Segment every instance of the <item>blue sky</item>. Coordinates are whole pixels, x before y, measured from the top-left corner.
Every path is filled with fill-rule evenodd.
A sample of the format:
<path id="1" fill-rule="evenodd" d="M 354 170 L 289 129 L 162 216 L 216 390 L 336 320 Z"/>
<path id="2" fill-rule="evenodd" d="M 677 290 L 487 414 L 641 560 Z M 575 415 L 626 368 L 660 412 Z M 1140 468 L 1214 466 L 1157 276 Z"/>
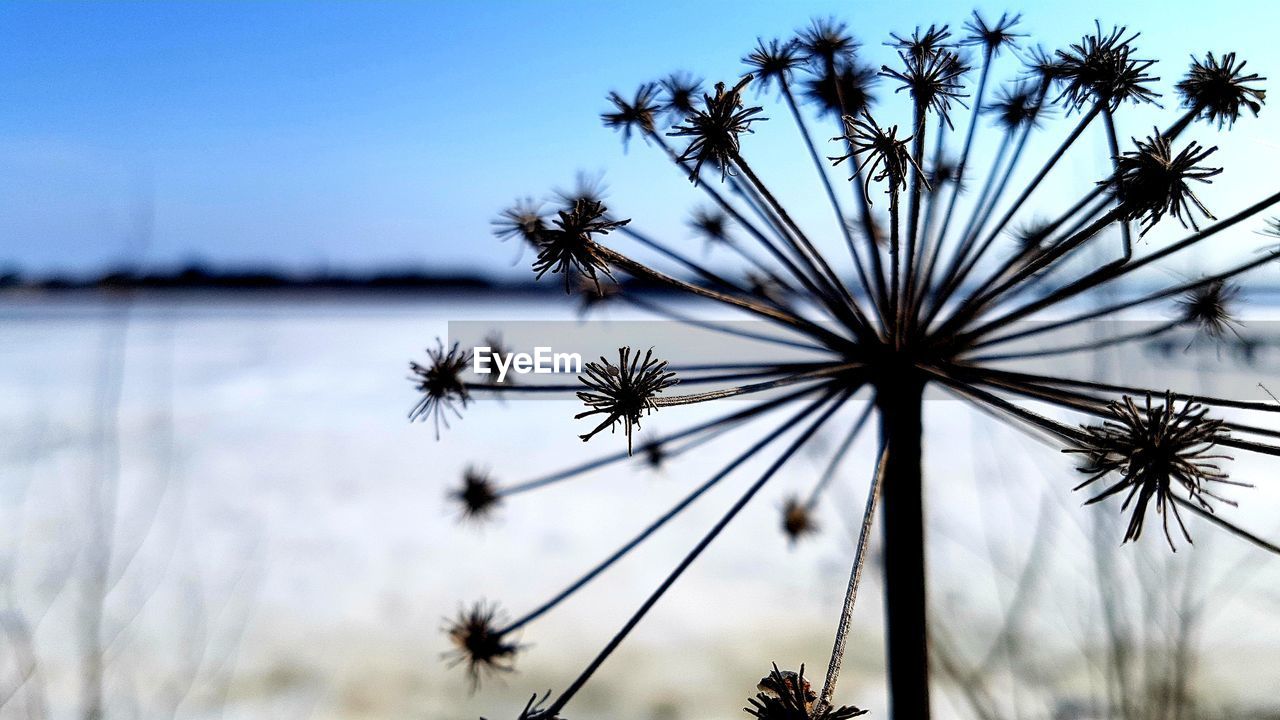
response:
<path id="1" fill-rule="evenodd" d="M 303 269 L 408 265 L 437 270 L 460 268 L 512 273 L 516 250 L 489 237 L 489 219 L 512 199 L 570 185 L 577 170 L 604 171 L 616 208 L 677 242 L 690 240 L 682 222 L 696 195 L 657 153 L 636 141 L 625 155 L 617 137 L 598 123 L 606 94 L 684 67 L 710 79 L 734 77 L 756 37 L 786 36 L 813 16 L 834 15 L 848 22 L 874 64 L 891 60 L 881 42 L 888 33 L 935 21 L 961 23 L 973 5 L 936 2 L 508 2 L 444 2 L 32 3 L 9 0 L 0 7 L 0 261 L 36 270 L 89 269 L 134 257 L 156 265 L 198 259 L 219 263 L 269 263 Z M 1262 74 L 1280 78 L 1280 54 L 1273 36 L 1280 14 L 1270 3 L 1126 2 L 1080 0 L 1021 8 L 1030 39 L 1055 47 L 1090 31 L 1094 18 L 1143 30 L 1138 46 L 1158 63 L 1165 92 L 1182 75 L 1190 52 L 1237 50 Z M 1273 176 L 1280 154 L 1279 110 L 1267 108 L 1260 119 L 1246 119 L 1226 138 L 1203 126 L 1196 137 L 1209 145 L 1221 141 L 1229 178 L 1206 193 L 1224 212 L 1254 197 L 1257 180 Z M 745 149 L 814 224 L 824 219 L 808 161 L 781 107 L 770 107 L 770 119 Z M 1176 115 L 1176 100 L 1166 97 L 1166 111 L 1136 110 L 1120 114 L 1123 134 L 1137 134 Z M 1105 166 L 1099 138 L 1090 138 L 1061 183 L 1091 177 Z M 906 106 L 886 85 L 879 91 L 886 109 Z M 977 7 L 992 16 L 1009 7 L 982 2 Z M 1066 131 L 1060 123 L 1045 132 L 1045 143 Z M 1008 76 L 1015 67 L 1009 59 L 996 76 Z M 823 140 L 835 128 L 818 125 Z"/>

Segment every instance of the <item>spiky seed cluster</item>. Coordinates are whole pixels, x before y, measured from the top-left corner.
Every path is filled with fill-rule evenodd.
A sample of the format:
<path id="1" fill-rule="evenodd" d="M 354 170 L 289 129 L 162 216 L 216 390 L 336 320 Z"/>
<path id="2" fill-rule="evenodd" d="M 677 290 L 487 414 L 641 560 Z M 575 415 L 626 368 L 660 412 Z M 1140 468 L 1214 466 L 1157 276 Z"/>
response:
<path id="1" fill-rule="evenodd" d="M 492 221 L 494 235 L 502 240 L 518 237 L 531 247 L 537 249 L 540 236 L 548 228 L 545 219 L 541 213 L 541 204 L 530 198 L 523 198 L 502 211 L 496 219 Z"/>
<path id="2" fill-rule="evenodd" d="M 1184 322 L 1195 327 L 1214 340 L 1221 340 L 1228 331 L 1235 332 L 1239 322 L 1235 319 L 1232 307 L 1240 292 L 1239 285 L 1223 280 L 1219 280 L 1192 290 L 1178 300 Z"/>
<path id="3" fill-rule="evenodd" d="M 869 110 L 875 100 L 872 89 L 879 77 L 877 71 L 872 67 L 850 60 L 838 62 L 823 71 L 817 76 L 806 81 L 803 87 L 804 96 L 824 112 L 837 117 L 847 114 L 856 116 Z"/>
<path id="4" fill-rule="evenodd" d="M 1037 126 L 1044 108 L 1040 94 L 1030 83 L 1020 82 L 1011 86 L 1000 89 L 986 111 L 992 114 L 1003 128 L 1010 131 L 1030 125 Z"/>
<path id="5" fill-rule="evenodd" d="M 538 244 L 539 252 L 533 266 L 537 279 L 549 272 L 564 275 L 566 294 L 571 291 L 571 276 L 576 273 L 600 288 L 598 273 L 613 278 L 606 261 L 599 256 L 593 235 L 602 235 L 627 224 L 629 220 L 610 220 L 607 215 L 607 208 L 597 200 L 579 197 L 568 209 L 559 211 L 557 219 L 553 221 L 553 227 L 547 229 L 540 235 Z"/>
<path id="6" fill-rule="evenodd" d="M 889 190 L 906 187 L 908 170 L 923 173 L 912 157 L 908 148 L 910 137 L 899 140 L 896 136 L 898 128 L 894 126 L 887 129 L 881 128 L 871 115 L 864 112 L 861 118 L 844 116 L 845 134 L 833 140 L 843 139 L 849 144 L 850 152 L 846 155 L 830 158 L 835 166 L 853 157 L 868 156 L 861 160 L 860 170 L 863 174 L 864 189 L 870 197 L 870 183 L 888 180 Z"/>
<path id="7" fill-rule="evenodd" d="M 464 521 L 482 522 L 490 518 L 501 502 L 501 497 L 494 482 L 488 473 L 475 467 L 468 467 L 463 474 L 461 487 L 451 493 L 450 497 L 461 505 L 461 516 Z"/>
<path id="8" fill-rule="evenodd" d="M 776 39 L 767 42 L 758 38 L 756 48 L 743 59 L 743 63 L 751 67 L 758 81 L 757 89 L 762 91 L 774 84 L 781 86 L 789 83 L 795 70 L 804 66 L 806 59 L 798 42 L 794 39 L 786 42 Z"/>
<path id="9" fill-rule="evenodd" d="M 905 36 L 890 32 L 891 41 L 885 43 L 886 46 L 894 48 L 912 58 L 919 60 L 938 54 L 946 48 L 954 46 L 955 43 L 949 41 L 951 37 L 951 32 L 948 25 L 940 25 L 932 24 L 923 31 L 918 25 L 910 36 Z"/>
<path id="10" fill-rule="evenodd" d="M 460 410 L 466 407 L 470 400 L 470 393 L 462 375 L 471 361 L 471 354 L 460 350 L 457 342 L 446 351 L 442 342 L 437 339 L 437 348 L 426 350 L 428 358 L 424 365 L 411 360 L 409 365 L 415 387 L 421 396 L 408 415 L 411 421 L 431 419 L 438 439 L 441 423 L 448 427 L 448 413 L 461 418 Z"/>
<path id="11" fill-rule="evenodd" d="M 1124 538 L 1125 542 L 1140 538 L 1148 508 L 1154 499 L 1156 513 L 1162 515 L 1164 532 L 1171 548 L 1173 543 L 1169 528 L 1169 515 L 1174 516 L 1187 542 L 1191 541 L 1175 501 L 1179 490 L 1205 510 L 1212 511 L 1207 498 L 1234 504 L 1219 497 L 1204 487 L 1206 482 L 1229 482 L 1216 461 L 1231 458 L 1211 452 L 1228 433 L 1223 422 L 1206 417 L 1207 409 L 1187 401 L 1177 408 L 1172 393 L 1166 393 L 1163 405 L 1154 405 L 1150 395 L 1141 408 L 1129 395 L 1107 406 L 1108 417 L 1099 425 L 1084 426 L 1078 442 L 1063 452 L 1085 455 L 1086 461 L 1080 471 L 1090 476 L 1074 489 L 1079 490 L 1115 472 L 1120 478 L 1085 503 L 1092 504 L 1119 493 L 1126 492 L 1121 510 L 1133 510 Z"/>
<path id="12" fill-rule="evenodd" d="M 764 110 L 761 106 L 744 107 L 741 96 L 743 90 L 754 77 L 748 73 L 732 89 L 726 89 L 725 83 L 717 83 L 715 95 L 704 95 L 704 106 L 700 109 L 695 108 L 685 119 L 684 123 L 673 128 L 667 135 L 692 138 L 687 148 L 678 158 L 682 163 L 692 160 L 693 164 L 689 177 L 696 183 L 703 165 L 709 161 L 720 171 L 722 179 L 728 176 L 737 157 L 740 146 L 739 135 L 751 132 L 751 123 L 766 119 L 755 117 Z"/>
<path id="13" fill-rule="evenodd" d="M 663 95 L 660 107 L 661 112 L 669 116 L 673 121 L 678 122 L 695 111 L 697 98 L 702 90 L 702 80 L 687 73 L 673 73 L 659 81 Z"/>
<path id="14" fill-rule="evenodd" d="M 958 44 L 964 46 L 980 46 L 993 57 L 997 56 L 1005 47 L 1012 47 L 1023 34 L 1012 32 L 1012 28 L 1020 21 L 1021 15 L 1017 14 L 1010 16 L 1006 13 L 1002 14 L 998 20 L 993 23 L 987 23 L 975 9 L 971 20 L 967 21 L 964 26 L 968 33 Z"/>
<path id="15" fill-rule="evenodd" d="M 1236 53 L 1225 53 L 1219 61 L 1212 52 L 1207 52 L 1204 61 L 1192 57 L 1192 65 L 1186 77 L 1176 84 L 1176 88 L 1181 96 L 1184 107 L 1197 110 L 1200 117 L 1217 124 L 1219 128 L 1233 125 L 1243 109 L 1247 109 L 1256 117 L 1265 101 L 1265 90 L 1248 84 L 1267 80 L 1256 73 L 1244 74 L 1246 62 L 1242 60 L 1236 63 Z"/>
<path id="16" fill-rule="evenodd" d="M 784 533 L 793 544 L 804 536 L 818 532 L 818 526 L 808 505 L 795 495 L 786 499 L 783 506 L 782 526 Z"/>
<path id="17" fill-rule="evenodd" d="M 729 233 L 729 218 L 727 214 L 718 208 L 708 207 L 698 207 L 691 213 L 688 224 L 697 234 L 704 238 L 709 245 L 720 244 L 732 244 L 733 240 Z"/>
<path id="18" fill-rule="evenodd" d="M 1065 86 L 1059 98 L 1071 110 L 1079 110 L 1092 101 L 1115 111 L 1125 100 L 1133 103 L 1154 102 L 1159 95 L 1146 85 L 1159 79 L 1146 72 L 1155 62 L 1133 58 L 1133 42 L 1138 36 L 1138 32 L 1125 38 L 1126 27 L 1116 27 L 1106 36 L 1098 23 L 1095 33 L 1083 37 L 1080 42 L 1056 53 L 1059 61 L 1056 76 Z"/>
<path id="19" fill-rule="evenodd" d="M 512 642 L 499 626 L 502 621 L 500 609 L 495 605 L 480 602 L 467 609 L 461 610 L 455 619 L 449 622 L 445 630 L 454 647 L 450 654 L 451 658 L 450 667 L 465 663 L 473 688 L 477 687 L 483 676 L 499 673 L 512 672 L 514 660 L 521 647 L 518 643 Z"/>
<path id="20" fill-rule="evenodd" d="M 809 61 L 819 66 L 828 67 L 851 57 L 859 47 L 857 41 L 848 33 L 846 24 L 834 18 L 814 18 L 808 27 L 798 33 L 796 40 L 799 47 Z"/>
<path id="21" fill-rule="evenodd" d="M 576 415 L 575 420 L 603 413 L 606 417 L 596 428 L 580 436 L 585 442 L 607 427 L 613 428 L 622 422 L 628 445 L 628 453 L 632 452 L 633 430 L 640 427 L 641 418 L 657 408 L 655 401 L 656 396 L 677 383 L 676 373 L 666 370 L 667 362 L 655 358 L 651 347 L 642 358 L 629 347 L 623 347 L 619 349 L 618 364 L 614 364 L 602 356 L 599 362 L 587 363 L 579 380 L 588 390 L 577 392 L 577 397 L 591 409 Z"/>
<path id="22" fill-rule="evenodd" d="M 918 104 L 936 113 L 950 126 L 949 115 L 952 101 L 965 97 L 961 78 L 970 69 L 957 54 L 948 50 L 939 50 L 935 52 L 919 54 L 907 51 L 899 53 L 904 65 L 903 71 L 882 65 L 880 75 L 898 80 L 901 84 L 896 93 L 907 89 Z"/>
<path id="23" fill-rule="evenodd" d="M 771 673 L 759 682 L 756 696 L 748 699 L 749 706 L 743 709 L 747 714 L 759 720 L 844 720 L 863 715 L 868 712 L 852 706 L 833 707 L 817 702 L 817 696 L 804 676 L 804 665 L 798 672 L 782 671 L 774 664 Z"/>
<path id="24" fill-rule="evenodd" d="M 1193 141 L 1176 154 L 1172 153 L 1171 141 L 1156 130 L 1146 141 L 1134 140 L 1137 150 L 1123 153 L 1116 161 L 1116 172 L 1112 179 L 1102 182 L 1114 184 L 1117 195 L 1123 199 L 1118 209 L 1124 220 L 1142 220 L 1142 236 L 1146 233 L 1168 213 L 1183 225 L 1199 229 L 1190 211 L 1193 205 L 1201 214 L 1211 219 L 1215 218 L 1195 195 L 1187 184 L 1190 179 L 1209 184 L 1211 178 L 1221 173 L 1221 168 L 1201 167 L 1200 163 L 1216 151 L 1216 147 L 1204 148 Z"/>
<path id="25" fill-rule="evenodd" d="M 632 133 L 637 130 L 644 134 L 655 132 L 655 117 L 661 108 L 659 100 L 659 86 L 655 83 L 646 83 L 639 87 L 631 100 L 627 100 L 614 91 L 609 94 L 608 99 L 615 106 L 615 111 L 602 113 L 601 118 L 605 126 L 622 132 L 624 147 L 628 144 Z"/>

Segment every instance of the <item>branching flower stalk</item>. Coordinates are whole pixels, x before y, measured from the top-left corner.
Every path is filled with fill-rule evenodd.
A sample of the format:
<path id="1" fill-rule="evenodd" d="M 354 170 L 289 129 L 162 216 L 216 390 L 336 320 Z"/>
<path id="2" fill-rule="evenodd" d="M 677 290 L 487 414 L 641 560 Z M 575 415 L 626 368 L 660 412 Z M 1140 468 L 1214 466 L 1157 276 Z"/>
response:
<path id="1" fill-rule="evenodd" d="M 793 542 L 806 541 L 819 527 L 814 515 L 865 426 L 878 426 L 878 450 L 824 685 L 815 693 L 800 673 L 775 669 L 747 696 L 747 713 L 759 720 L 838 720 L 864 712 L 834 699 L 877 509 L 883 554 L 890 716 L 899 720 L 931 718 L 923 442 L 926 393 L 945 392 L 1076 457 L 1094 494 L 1082 500 L 1129 515 L 1122 542 L 1138 542 L 1148 521 L 1160 522 L 1168 545 L 1191 541 L 1199 522 L 1275 553 L 1278 547 L 1219 511 L 1247 498 L 1246 483 L 1230 477 L 1229 454 L 1280 456 L 1279 403 L 1093 381 L 1026 364 L 1187 333 L 1208 342 L 1237 340 L 1236 283 L 1251 272 L 1276 268 L 1280 247 L 1219 261 L 1257 219 L 1280 202 L 1280 191 L 1261 191 L 1217 220 L 1193 189 L 1220 177 L 1212 150 L 1180 138 L 1197 120 L 1216 133 L 1263 109 L 1265 90 L 1234 53 L 1204 54 L 1175 86 L 1183 110 L 1162 130 L 1126 143 L 1125 107 L 1157 103 L 1159 79 L 1133 46 L 1138 34 L 1098 25 L 1074 45 L 1056 52 L 1017 50 L 1016 16 L 989 23 L 976 14 L 954 43 L 947 26 L 934 24 L 888 43 L 900 56 L 879 75 L 896 84 L 912 126 L 907 137 L 876 119 L 871 72 L 856 42 L 836 20 L 814 22 L 790 39 L 757 43 L 743 74 L 703 90 L 690 76 L 673 76 L 609 98 L 604 125 L 655 148 L 712 203 L 694 217 L 718 262 L 699 261 L 677 243 L 654 235 L 589 191 L 543 205 L 528 199 L 501 213 L 494 232 L 533 247 L 536 276 L 564 275 L 564 288 L 617 297 L 657 316 L 736 337 L 761 353 L 682 367 L 641 338 L 588 366 L 579 383 L 487 383 L 469 378 L 466 349 L 439 344 L 409 370 L 420 397 L 410 416 L 445 426 L 478 398 L 526 393 L 581 399 L 584 442 L 598 443 L 605 427 L 627 436 L 625 448 L 520 482 L 501 484 L 502 468 L 469 471 L 450 496 L 468 522 L 516 511 L 525 494 L 627 463 L 651 467 L 782 416 L 723 467 L 550 599 L 508 623 L 493 604 L 475 605 L 447 625 L 459 661 L 473 678 L 510 669 L 523 649 L 516 636 L 608 570 L 755 457 L 768 464 L 562 692 L 531 697 L 520 720 L 558 719 L 604 662 L 722 532 L 820 430 L 832 427 L 842 439 L 809 492 L 782 505 L 783 527 Z M 834 228 L 804 227 L 752 161 L 752 129 L 767 113 L 744 98 L 751 88 L 776 92 L 801 141 L 795 161 L 815 167 Z M 1092 132 L 1110 145 L 1107 176 L 1077 179 L 1066 197 L 1035 193 Z M 1111 301 L 1109 293 L 1144 269 L 1165 268 L 1221 236 L 1205 274 Z M 641 442 L 636 455 L 633 433 L 651 413 L 678 418 L 683 407 L 731 398 L 746 398 L 738 409 Z M 1083 324 L 1136 310 L 1169 312 L 1166 320 L 1081 341 L 1063 334 Z M 1054 149 L 1024 184 L 1015 184 L 1033 130 L 1054 134 Z M 759 322 L 759 332 L 700 318 L 699 307 L 725 308 Z M 821 151 L 809 124 L 816 118 L 838 118 L 841 132 Z M 958 46 L 979 48 L 977 87 L 970 91 Z M 850 180 L 857 215 L 851 222 L 835 191 L 840 172 Z M 1093 268 L 1073 261 L 1089 248 L 1104 248 L 1113 259 Z M 679 295 L 680 307 L 626 283 L 631 278 Z M 629 246 L 656 251 L 669 270 L 637 261 Z M 766 353 L 779 347 L 804 356 L 779 362 Z M 1010 70 L 1011 82 L 993 91 L 1002 70 Z M 967 110 L 964 134 L 948 132 Z M 1046 312 L 1055 319 L 1021 326 Z M 1066 126 L 1048 122 L 1055 107 Z M 996 142 L 976 141 L 990 128 Z M 990 159 L 974 150 L 994 146 Z M 1015 227 L 1017 243 L 1002 240 Z"/>

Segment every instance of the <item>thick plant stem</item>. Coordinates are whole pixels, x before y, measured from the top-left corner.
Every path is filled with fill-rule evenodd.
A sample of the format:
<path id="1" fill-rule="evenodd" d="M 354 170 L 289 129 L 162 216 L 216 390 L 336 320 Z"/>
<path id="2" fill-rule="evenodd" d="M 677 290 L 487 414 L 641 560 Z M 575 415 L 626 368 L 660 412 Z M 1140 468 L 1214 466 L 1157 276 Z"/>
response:
<path id="1" fill-rule="evenodd" d="M 890 369 L 878 382 L 876 402 L 881 418 L 881 432 L 886 454 L 882 489 L 887 666 L 889 677 L 890 717 L 894 720 L 930 720 L 928 654 L 926 614 L 926 586 L 923 496 L 921 465 L 923 380 L 910 366 Z"/>

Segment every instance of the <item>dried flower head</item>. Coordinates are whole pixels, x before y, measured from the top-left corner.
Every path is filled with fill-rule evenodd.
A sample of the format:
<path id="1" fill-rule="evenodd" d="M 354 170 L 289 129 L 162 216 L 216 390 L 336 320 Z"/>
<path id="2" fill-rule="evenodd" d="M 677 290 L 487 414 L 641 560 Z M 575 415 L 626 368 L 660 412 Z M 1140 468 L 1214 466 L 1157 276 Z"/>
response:
<path id="1" fill-rule="evenodd" d="M 1171 141 L 1157 130 L 1145 141 L 1134 139 L 1137 150 L 1126 152 L 1116 159 L 1116 175 L 1103 183 L 1113 183 L 1122 202 L 1118 209 L 1123 220 L 1142 220 L 1144 236 L 1167 213 L 1184 225 L 1199 229 L 1190 211 L 1193 206 L 1209 219 L 1215 219 L 1187 185 L 1189 179 L 1209 184 L 1211 178 L 1221 173 L 1221 168 L 1202 167 L 1198 164 L 1216 151 L 1216 147 L 1206 149 L 1192 141 L 1176 155 L 1172 153 Z"/>
<path id="2" fill-rule="evenodd" d="M 641 453 L 648 468 L 652 470 L 660 470 L 664 467 L 669 455 L 665 445 L 660 438 L 653 438 L 644 440 L 640 443 Z"/>
<path id="3" fill-rule="evenodd" d="M 791 496 L 785 500 L 782 510 L 782 527 L 789 540 L 794 543 L 804 536 L 818 532 L 818 526 L 808 505 L 797 496 Z"/>
<path id="4" fill-rule="evenodd" d="M 499 217 L 492 221 L 494 235 L 502 240 L 518 237 L 531 247 L 537 248 L 540 235 L 547 227 L 546 222 L 541 213 L 541 204 L 530 198 L 523 198 L 499 213 Z"/>
<path id="5" fill-rule="evenodd" d="M 450 493 L 450 498 L 461 504 L 461 516 L 464 521 L 482 522 L 490 518 L 493 512 L 502 501 L 495 484 L 488 473 L 475 467 L 469 467 L 464 470 L 461 488 Z"/>
<path id="6" fill-rule="evenodd" d="M 999 54 L 1002 49 L 1014 46 L 1017 38 L 1024 35 L 1012 32 L 1013 27 L 1019 22 L 1021 16 L 1016 14 L 1011 16 L 1004 12 L 996 22 L 989 24 L 983 19 L 976 9 L 972 14 L 972 19 L 966 22 L 964 27 L 970 33 L 958 43 L 963 46 L 980 46 L 993 57 Z"/>
<path id="7" fill-rule="evenodd" d="M 1053 83 L 1063 80 L 1067 73 L 1067 66 L 1058 56 L 1055 52 L 1050 52 L 1042 46 L 1034 46 L 1025 50 L 1023 60 L 1025 67 L 1025 79 L 1033 81 L 1042 93 L 1046 93 Z"/>
<path id="8" fill-rule="evenodd" d="M 605 201 L 608 191 L 608 186 L 604 178 L 604 172 L 594 172 L 580 171 L 575 174 L 574 182 L 571 188 L 558 188 L 554 190 L 554 196 L 565 208 L 570 208 L 580 201 L 601 203 Z"/>
<path id="9" fill-rule="evenodd" d="M 571 290 L 571 276 L 576 273 L 599 288 L 598 272 L 613 278 L 606 261 L 599 256 L 593 235 L 602 235 L 627 224 L 630 220 L 610 220 L 607 215 L 607 209 L 600 201 L 588 199 L 577 199 L 569 209 L 559 211 L 553 227 L 542 233 L 539 245 L 539 253 L 532 266 L 537 280 L 548 272 L 564 275 L 566 294 Z"/>
<path id="10" fill-rule="evenodd" d="M 798 42 L 794 39 L 786 42 L 776 39 L 767 42 L 758 38 L 756 48 L 743 58 L 743 62 L 752 68 L 752 73 L 758 80 L 758 91 L 764 91 L 774 84 L 781 86 L 789 83 L 795 70 L 805 65 L 805 58 Z"/>
<path id="11" fill-rule="evenodd" d="M 1183 321 L 1193 326 L 1214 340 L 1222 340 L 1228 331 L 1238 334 L 1236 328 L 1241 324 L 1234 318 L 1233 305 L 1239 294 L 1240 288 L 1237 284 L 1223 280 L 1218 280 L 1190 291 L 1179 300 Z"/>
<path id="12" fill-rule="evenodd" d="M 839 117 L 847 114 L 856 116 L 869 110 L 875 100 L 871 88 L 878 80 L 880 74 L 872 67 L 851 60 L 840 62 L 822 70 L 817 76 L 805 81 L 803 91 L 806 98 L 824 113 Z"/>
<path id="13" fill-rule="evenodd" d="M 522 646 L 510 640 L 501 627 L 502 616 L 498 606 L 479 601 L 468 609 L 460 610 L 456 618 L 447 622 L 445 630 L 455 649 L 449 653 L 451 667 L 464 663 L 473 688 L 477 688 L 483 676 L 512 671 L 515 657 Z"/>
<path id="14" fill-rule="evenodd" d="M 859 44 L 847 31 L 846 24 L 834 18 L 814 18 L 808 27 L 797 34 L 796 42 L 809 61 L 819 66 L 830 66 L 840 61 L 850 59 L 857 50 Z"/>
<path id="15" fill-rule="evenodd" d="M 1028 82 L 1021 82 L 1002 88 L 998 91 L 996 97 L 985 110 L 995 116 L 1001 127 L 1010 131 L 1029 125 L 1034 126 L 1038 124 L 1044 107 L 1041 94 Z"/>
<path id="16" fill-rule="evenodd" d="M 752 132 L 750 124 L 766 118 L 755 117 L 764 109 L 760 107 L 744 107 L 741 97 L 742 91 L 754 76 L 747 74 L 731 89 L 726 90 L 725 83 L 717 83 L 715 95 L 704 95 L 704 108 L 695 110 L 685 118 L 684 123 L 673 128 L 667 135 L 693 138 L 679 159 L 683 162 L 693 160 L 693 167 L 689 176 L 692 181 L 697 183 L 702 165 L 708 161 L 720 170 L 722 180 L 728 175 L 739 150 L 739 134 Z"/>
<path id="17" fill-rule="evenodd" d="M 898 80 L 902 84 L 895 92 L 908 90 L 918 105 L 936 113 L 950 125 L 949 113 L 952 101 L 965 97 L 961 78 L 970 69 L 957 54 L 947 50 L 918 55 L 908 52 L 899 53 L 904 65 L 904 70 L 897 70 L 883 65 L 880 75 Z"/>
<path id="18" fill-rule="evenodd" d="M 661 106 L 661 111 L 665 114 L 674 122 L 678 122 L 695 111 L 697 98 L 702 91 L 702 80 L 688 73 L 678 72 L 671 74 L 659 81 L 663 94 Z"/>
<path id="19" fill-rule="evenodd" d="M 588 390 L 577 392 L 577 397 L 591 409 L 576 415 L 576 420 L 599 414 L 605 414 L 607 418 L 591 431 L 580 436 L 585 442 L 607 427 L 613 428 L 619 421 L 623 424 L 628 444 L 628 453 L 632 451 L 633 430 L 640 427 L 640 418 L 656 409 L 655 396 L 678 383 L 676 373 L 666 370 L 667 362 L 654 357 L 652 347 L 642 357 L 637 353 L 633 354 L 630 347 L 621 347 L 619 353 L 617 366 L 602 356 L 599 362 L 587 363 L 579 380 Z"/>
<path id="20" fill-rule="evenodd" d="M 870 182 L 888 180 L 889 190 L 906 187 L 908 170 L 913 170 L 917 173 L 923 173 L 911 156 L 908 147 L 911 136 L 900 140 L 896 136 L 898 128 L 894 126 L 887 129 L 881 128 L 871 115 L 864 112 L 861 119 L 850 116 L 844 116 L 845 134 L 832 140 L 845 139 L 851 148 L 847 155 L 830 158 L 836 166 L 847 159 L 867 155 L 861 161 L 860 171 L 864 174 L 864 190 L 870 195 Z"/>
<path id="21" fill-rule="evenodd" d="M 1193 57 L 1187 76 L 1175 86 L 1182 98 L 1184 107 L 1198 111 L 1198 115 L 1220 127 L 1233 125 L 1240 115 L 1242 109 L 1247 109 L 1256 117 L 1265 101 L 1265 90 L 1248 84 L 1267 80 L 1256 73 L 1243 74 L 1246 62 L 1242 60 L 1236 63 L 1236 53 L 1225 53 L 1219 61 L 1212 52 L 1208 52 L 1203 62 Z"/>
<path id="22" fill-rule="evenodd" d="M 609 94 L 608 99 L 615 106 L 615 111 L 602 113 L 601 118 L 606 127 L 614 128 L 622 133 L 624 148 L 627 144 L 633 131 L 639 130 L 643 136 L 655 132 L 655 117 L 661 108 L 659 101 L 659 88 L 657 83 L 646 83 L 639 87 L 631 100 L 627 100 L 614 91 Z"/>
<path id="23" fill-rule="evenodd" d="M 689 226 L 710 245 L 725 245 L 732 244 L 733 240 L 729 233 L 729 218 L 727 214 L 718 208 L 705 206 L 701 206 L 694 209 L 688 221 Z"/>
<path id="24" fill-rule="evenodd" d="M 1072 45 L 1065 51 L 1057 51 L 1060 65 L 1058 78 L 1066 85 L 1059 99 L 1070 109 L 1079 109 L 1091 101 L 1115 111 L 1124 100 L 1135 103 L 1154 102 L 1158 95 L 1146 85 L 1159 80 L 1147 72 L 1155 61 L 1134 59 L 1132 43 L 1138 33 L 1125 38 L 1126 27 L 1115 27 L 1110 34 L 1104 35 L 1099 22 L 1094 33 L 1083 37 L 1080 42 Z"/>
<path id="25" fill-rule="evenodd" d="M 426 365 L 411 361 L 409 365 L 415 387 L 422 396 L 409 413 L 410 421 L 423 420 L 429 417 L 434 424 L 437 440 L 441 424 L 448 428 L 448 413 L 461 418 L 461 409 L 466 407 L 470 400 L 468 387 L 461 377 L 471 361 L 471 354 L 460 350 L 457 342 L 446 351 L 441 341 L 437 339 L 437 348 L 426 350 L 428 357 Z"/>
<path id="26" fill-rule="evenodd" d="M 804 669 L 803 664 L 798 672 L 782 671 L 774 664 L 771 673 L 759 682 L 756 697 L 748 699 L 749 707 L 744 708 L 745 712 L 759 720 L 843 720 L 864 715 L 867 711 L 851 706 L 833 707 L 817 702 L 818 698 L 803 675 Z"/>
<path id="27" fill-rule="evenodd" d="M 923 30 L 917 25 L 910 36 L 903 36 L 896 33 L 890 33 L 891 41 L 884 44 L 896 49 L 915 60 L 922 60 L 939 53 L 944 49 L 955 46 L 955 42 L 950 42 L 951 32 L 948 25 L 941 25 L 931 24 L 927 29 Z"/>
<path id="28" fill-rule="evenodd" d="M 1080 471 L 1090 476 L 1074 489 L 1081 489 L 1115 472 L 1120 478 L 1085 504 L 1093 504 L 1118 493 L 1127 491 L 1121 510 L 1133 509 L 1124 541 L 1139 539 L 1148 507 L 1154 498 L 1156 513 L 1162 515 L 1165 536 L 1172 549 L 1173 543 L 1169 528 L 1169 515 L 1174 516 L 1187 542 L 1192 541 L 1181 518 L 1175 498 L 1179 490 L 1207 511 L 1213 511 L 1206 498 L 1227 502 L 1204 487 L 1207 482 L 1231 483 L 1215 461 L 1231 458 L 1211 452 L 1227 433 L 1224 422 L 1206 417 L 1207 409 L 1188 401 L 1176 410 L 1173 393 L 1166 393 L 1164 405 L 1154 406 L 1150 395 L 1142 408 L 1129 396 L 1107 405 L 1107 418 L 1099 425 L 1084 426 L 1078 441 L 1063 452 L 1083 454 L 1087 461 Z"/>

